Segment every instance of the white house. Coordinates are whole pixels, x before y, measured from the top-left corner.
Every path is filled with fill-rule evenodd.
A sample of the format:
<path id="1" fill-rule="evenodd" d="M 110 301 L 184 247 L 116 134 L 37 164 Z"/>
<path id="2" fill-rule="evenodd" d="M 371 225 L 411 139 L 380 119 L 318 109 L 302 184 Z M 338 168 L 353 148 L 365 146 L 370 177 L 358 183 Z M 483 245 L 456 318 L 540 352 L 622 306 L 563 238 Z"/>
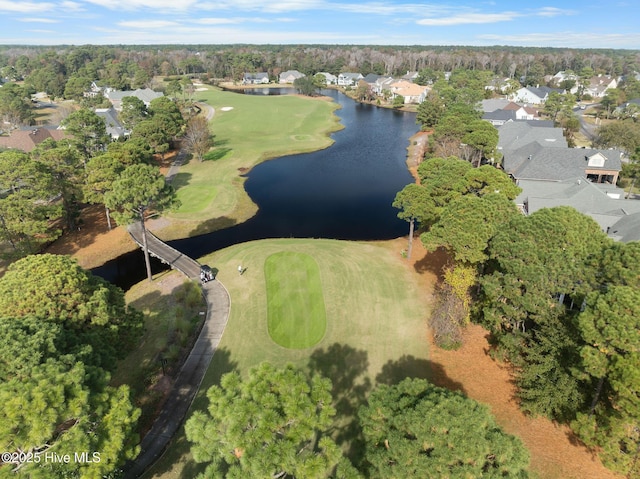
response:
<path id="1" fill-rule="evenodd" d="M 340 86 L 351 86 L 356 84 L 359 80 L 364 78 L 363 74 L 357 73 L 344 72 L 339 74 L 337 80 L 337 84 Z"/>
<path id="2" fill-rule="evenodd" d="M 316 74 L 318 75 L 322 75 L 325 79 L 325 83 L 328 85 L 333 85 L 337 84 L 337 82 L 338 78 L 334 75 L 330 73 L 326 72 L 320 72 Z"/>
<path id="3" fill-rule="evenodd" d="M 532 104 L 536 105 L 539 104 L 543 104 L 546 100 L 550 92 L 557 91 L 553 89 L 545 86 L 537 87 L 528 86 L 528 87 L 521 88 L 509 96 L 510 100 L 515 102 Z"/>

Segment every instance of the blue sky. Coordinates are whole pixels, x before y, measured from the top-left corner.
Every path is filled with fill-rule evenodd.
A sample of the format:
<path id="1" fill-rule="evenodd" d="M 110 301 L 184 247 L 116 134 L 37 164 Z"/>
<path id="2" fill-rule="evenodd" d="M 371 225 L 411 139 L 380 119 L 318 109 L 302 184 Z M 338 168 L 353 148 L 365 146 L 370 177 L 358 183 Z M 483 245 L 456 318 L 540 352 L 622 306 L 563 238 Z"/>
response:
<path id="1" fill-rule="evenodd" d="M 75 44 L 218 44 L 239 43 L 262 44 L 320 43 L 326 44 L 425 45 L 496 45 L 640 49 L 640 2 L 633 0 L 605 2 L 601 0 L 522 2 L 516 0 L 407 2 L 400 1 L 268 0 L 34 0 L 19 1 L 0 0 L 0 44 L 32 44 L 36 45 Z"/>

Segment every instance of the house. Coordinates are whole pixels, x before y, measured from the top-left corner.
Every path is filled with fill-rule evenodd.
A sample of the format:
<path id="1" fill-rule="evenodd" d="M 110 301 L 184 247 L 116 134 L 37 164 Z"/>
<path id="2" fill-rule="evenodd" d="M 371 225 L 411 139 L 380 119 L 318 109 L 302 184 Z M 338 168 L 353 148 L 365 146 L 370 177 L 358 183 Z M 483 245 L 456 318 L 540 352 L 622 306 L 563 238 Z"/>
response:
<path id="1" fill-rule="evenodd" d="M 269 84 L 269 78 L 268 73 L 263 72 L 249 73 L 245 72 L 243 76 L 242 84 Z"/>
<path id="2" fill-rule="evenodd" d="M 583 176 L 560 181 L 520 180 L 516 183 L 523 190 L 515 201 L 521 211 L 525 214 L 531 214 L 543 208 L 550 208 L 560 206 L 569 206 L 592 218 L 598 223 L 602 230 L 615 240 L 624 242 L 640 240 L 640 201 L 632 199 L 626 201 L 624 191 L 614 185 L 593 183 Z"/>
<path id="3" fill-rule="evenodd" d="M 363 74 L 357 73 L 344 72 L 338 75 L 337 84 L 340 86 L 352 86 L 356 84 L 360 80 L 364 78 Z"/>
<path id="4" fill-rule="evenodd" d="M 131 131 L 124 128 L 120 122 L 117 113 L 113 107 L 109 108 L 95 109 L 95 113 L 104 120 L 106 126 L 107 134 L 109 134 L 112 140 L 116 140 L 127 137 L 131 134 Z"/>
<path id="5" fill-rule="evenodd" d="M 390 90 L 393 98 L 400 96 L 404 97 L 404 103 L 407 104 L 411 103 L 416 104 L 422 103 L 426 97 L 429 89 L 428 87 L 419 85 L 405 80 L 399 80 L 390 84 Z"/>
<path id="6" fill-rule="evenodd" d="M 502 126 L 507 122 L 516 120 L 516 112 L 512 110 L 497 109 L 497 110 L 490 112 L 486 112 L 482 115 L 482 119 L 490 122 L 494 126 Z"/>
<path id="7" fill-rule="evenodd" d="M 566 148 L 566 142 L 546 138 L 542 140 L 538 139 L 513 149 L 520 139 L 511 143 L 512 148 L 500 148 L 500 140 L 497 144 L 503 155 L 502 165 L 505 171 L 517 181 L 526 180 L 563 181 L 573 178 L 582 177 L 595 183 L 607 183 L 615 185 L 622 166 L 619 150 L 599 150 L 588 148 Z M 498 136 L 502 129 L 516 122 L 506 124 L 498 128 Z M 541 128 L 540 131 L 554 130 L 560 130 L 560 128 Z"/>
<path id="8" fill-rule="evenodd" d="M 585 86 L 584 84 L 583 94 L 587 94 L 592 96 L 594 98 L 600 98 L 604 97 L 609 89 L 617 88 L 618 84 L 618 79 L 613 77 L 609 75 L 600 75 L 591 78 Z"/>
<path id="9" fill-rule="evenodd" d="M 67 136 L 65 132 L 54 126 L 41 126 L 37 127 L 27 127 L 17 130 L 13 130 L 9 136 L 0 136 L 0 147 L 20 150 L 26 152 L 31 152 L 38 145 L 48 139 L 59 141 Z"/>
<path id="10" fill-rule="evenodd" d="M 391 86 L 396 80 L 392 77 L 384 77 L 384 76 L 377 79 L 375 83 L 372 85 L 372 89 L 376 95 L 381 96 L 385 96 L 385 91 L 388 92 L 388 95 L 391 96 Z"/>
<path id="11" fill-rule="evenodd" d="M 296 70 L 288 70 L 279 74 L 279 83 L 293 84 L 296 79 L 302 78 L 307 76 L 303 74 Z"/>
<path id="12" fill-rule="evenodd" d="M 137 89 L 133 91 L 121 91 L 117 90 L 105 91 L 104 95 L 111 103 L 116 111 L 121 111 L 122 109 L 121 105 L 123 97 L 132 96 L 139 98 L 148 107 L 152 100 L 164 96 L 162 92 L 156 92 L 148 88 L 143 89 Z"/>
<path id="13" fill-rule="evenodd" d="M 496 92 L 500 94 L 504 94 L 508 90 L 510 86 L 510 78 L 495 77 L 485 86 L 485 90 Z"/>
<path id="14" fill-rule="evenodd" d="M 525 120 L 535 120 L 538 116 L 538 111 L 534 108 L 517 104 L 504 99 L 492 99 L 488 100 L 483 100 L 481 104 L 484 112 L 482 119 L 489 121 L 495 126 L 500 126 L 508 121 Z M 491 108 L 496 108 L 493 110 L 488 110 Z"/>
<path id="15" fill-rule="evenodd" d="M 407 80 L 405 81 L 413 82 L 418 78 L 419 74 L 419 72 L 415 71 L 407 71 L 407 73 L 400 78 L 403 80 Z"/>
<path id="16" fill-rule="evenodd" d="M 373 74 L 375 73 L 369 73 L 360 80 L 366 83 L 371 86 L 375 84 L 377 80 L 383 77 L 383 75 Z"/>
<path id="17" fill-rule="evenodd" d="M 337 76 L 327 72 L 320 72 L 315 75 L 320 75 L 324 76 L 325 80 L 326 85 L 333 85 L 337 84 Z"/>
<path id="18" fill-rule="evenodd" d="M 545 86 L 537 87 L 528 86 L 528 87 L 521 88 L 509 96 L 509 100 L 521 103 L 533 104 L 535 105 L 544 103 L 551 92 L 556 91 L 562 94 L 562 90 L 553 89 Z"/>
<path id="19" fill-rule="evenodd" d="M 562 129 L 553 127 L 553 121 L 539 120 L 534 121 L 522 121 L 506 123 L 498 129 L 499 136 L 498 149 L 506 156 L 531 143 L 537 142 L 547 147 L 568 148 L 568 145 L 563 135 Z"/>

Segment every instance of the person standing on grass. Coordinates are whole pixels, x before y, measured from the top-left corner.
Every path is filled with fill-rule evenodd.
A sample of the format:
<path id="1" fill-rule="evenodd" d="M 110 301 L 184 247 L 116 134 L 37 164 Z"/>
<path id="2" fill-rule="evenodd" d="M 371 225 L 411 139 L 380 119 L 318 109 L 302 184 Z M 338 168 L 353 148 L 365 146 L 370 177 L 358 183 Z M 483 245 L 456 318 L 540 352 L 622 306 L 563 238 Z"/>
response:
<path id="1" fill-rule="evenodd" d="M 242 265 L 239 265 L 238 267 L 238 271 L 241 276 L 243 272 L 243 270 Z"/>

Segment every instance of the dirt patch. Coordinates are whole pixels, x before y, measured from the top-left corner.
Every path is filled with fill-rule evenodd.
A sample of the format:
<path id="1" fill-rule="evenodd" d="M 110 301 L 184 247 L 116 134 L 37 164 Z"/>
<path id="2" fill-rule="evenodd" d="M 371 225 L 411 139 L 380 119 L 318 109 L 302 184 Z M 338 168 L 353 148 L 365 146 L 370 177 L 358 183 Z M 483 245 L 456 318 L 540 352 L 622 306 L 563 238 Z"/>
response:
<path id="1" fill-rule="evenodd" d="M 488 355 L 489 345 L 487 340 L 488 332 L 478 325 L 469 325 L 464 334 L 464 345 L 459 351 L 445 351 L 431 344 L 431 357 L 433 362 L 443 366 L 432 379 L 436 384 L 461 390 L 470 397 L 489 406 L 497 421 L 504 430 L 521 438 L 531 454 L 531 469 L 542 479 L 622 479 L 604 467 L 596 456 L 583 445 L 579 441 L 567 426 L 557 424 L 547 419 L 530 417 L 521 412 L 515 399 L 515 388 L 508 367 L 494 360 Z M 413 259 L 406 264 L 414 274 L 422 290 L 431 295 L 436 281 L 446 260 L 442 254 L 427 253 L 419 240 L 414 242 Z M 399 250 L 406 247 L 406 239 L 394 246 Z"/>
<path id="2" fill-rule="evenodd" d="M 410 146 L 407 148 L 408 152 L 406 164 L 410 172 L 419 185 L 419 179 L 417 173 L 417 169 L 419 165 L 423 160 L 428 147 L 429 136 L 431 132 L 424 131 L 420 131 L 410 138 Z"/>
<path id="3" fill-rule="evenodd" d="M 118 227 L 112 218 L 113 229 L 109 231 L 104 207 L 100 205 L 92 205 L 84 208 L 81 213 L 82 224 L 77 231 L 67 232 L 46 249 L 45 253 L 69 255 L 76 259 L 83 268 L 90 269 L 102 265 L 107 261 L 127 252 L 134 251 L 138 247 L 132 240 L 124 227 Z"/>

